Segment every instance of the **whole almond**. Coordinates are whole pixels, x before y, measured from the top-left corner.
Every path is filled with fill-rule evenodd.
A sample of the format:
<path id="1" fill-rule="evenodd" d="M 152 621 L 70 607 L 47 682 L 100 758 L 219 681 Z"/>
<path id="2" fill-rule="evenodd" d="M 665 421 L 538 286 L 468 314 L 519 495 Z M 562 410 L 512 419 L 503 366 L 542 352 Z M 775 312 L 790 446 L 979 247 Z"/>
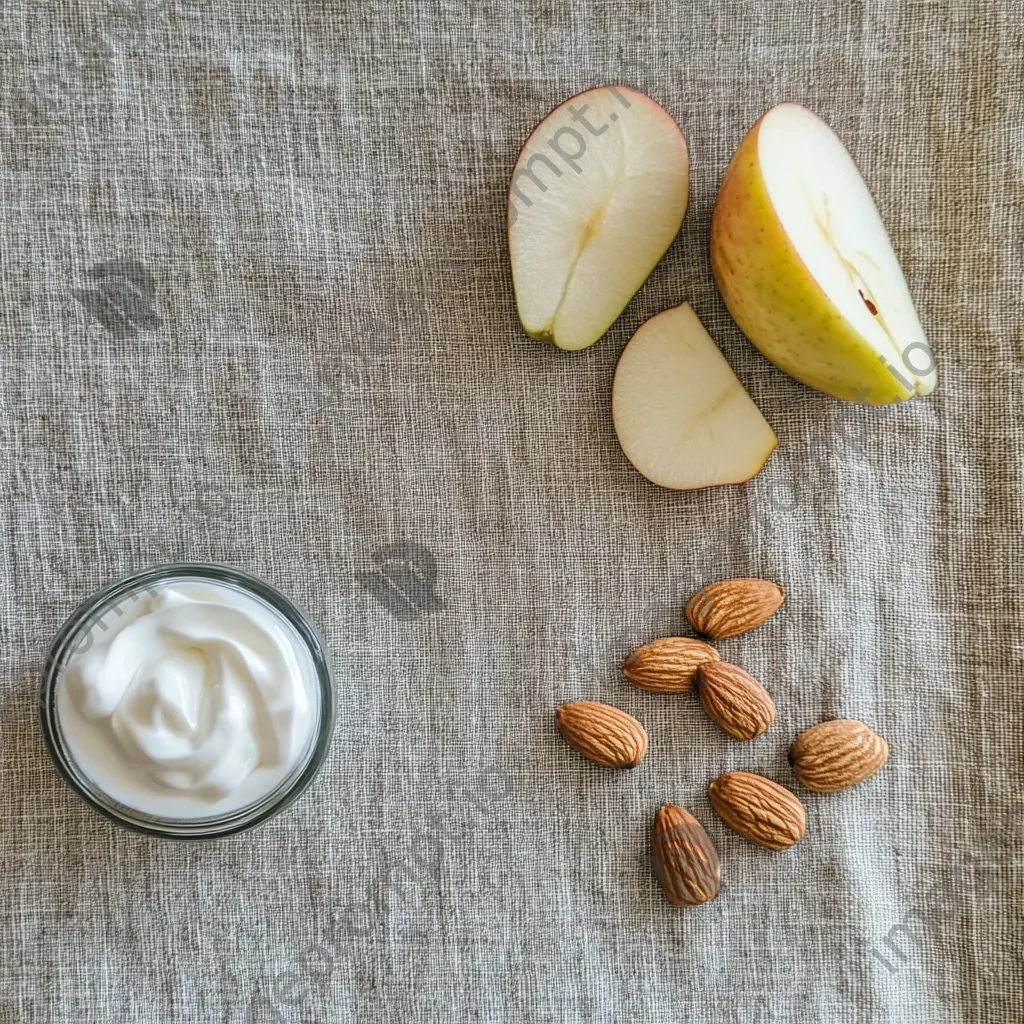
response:
<path id="1" fill-rule="evenodd" d="M 717 660 L 719 656 L 715 649 L 700 640 L 684 637 L 666 637 L 639 648 L 629 655 L 623 667 L 623 673 L 632 684 L 644 690 L 661 693 L 684 693 L 692 688 L 698 667 L 709 660 Z"/>
<path id="2" fill-rule="evenodd" d="M 709 795 L 715 811 L 729 827 L 751 841 L 772 850 L 783 850 L 793 845 L 804 836 L 806 817 L 803 805 L 794 794 L 763 776 L 745 772 L 729 772 L 710 782 Z"/>
<path id="3" fill-rule="evenodd" d="M 686 607 L 686 616 L 695 630 L 713 639 L 725 639 L 743 634 L 762 624 L 776 612 L 784 601 L 782 589 L 770 581 L 752 578 L 739 578 L 716 582 L 707 586 L 692 596 Z"/>
<path id="4" fill-rule="evenodd" d="M 562 705 L 555 713 L 556 724 L 567 742 L 583 756 L 604 767 L 615 768 L 632 768 L 641 763 L 647 750 L 648 736 L 642 724 L 626 712 L 602 703 L 581 701 Z"/>
<path id="5" fill-rule="evenodd" d="M 675 805 L 665 805 L 657 812 L 652 837 L 652 864 L 656 875 L 668 899 L 677 906 L 695 906 L 713 899 L 718 895 L 720 881 L 720 861 L 712 842 L 699 822 L 685 810 Z"/>
<path id="6" fill-rule="evenodd" d="M 791 745 L 789 757 L 797 778 L 806 788 L 821 792 L 835 792 L 860 783 L 875 774 L 888 760 L 888 743 L 860 721 L 840 719 L 821 723 L 800 734 Z"/>
<path id="7" fill-rule="evenodd" d="M 699 697 L 706 712 L 725 732 L 739 740 L 750 740 L 764 733 L 773 723 L 775 716 L 775 706 L 770 695 L 758 681 L 738 667 L 719 660 L 702 662 L 697 671 Z"/>

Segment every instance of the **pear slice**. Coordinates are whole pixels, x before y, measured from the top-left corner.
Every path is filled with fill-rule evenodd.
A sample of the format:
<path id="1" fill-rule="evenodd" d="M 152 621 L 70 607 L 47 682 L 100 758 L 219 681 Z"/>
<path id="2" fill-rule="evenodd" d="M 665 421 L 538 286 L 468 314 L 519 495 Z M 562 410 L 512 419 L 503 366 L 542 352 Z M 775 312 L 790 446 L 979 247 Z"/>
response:
<path id="1" fill-rule="evenodd" d="M 612 414 L 619 442 L 627 458 L 643 476 L 665 488 L 688 489 L 743 482 L 758 474 L 777 444 L 777 438 L 688 303 L 667 310 L 646 321 L 627 344 L 617 365 L 612 392 Z"/>
<path id="2" fill-rule="evenodd" d="M 594 343 L 613 323 L 654 268 L 679 231 L 688 202 L 689 164 L 686 142 L 673 118 L 651 98 L 622 86 L 588 90 L 571 98 L 548 115 L 527 139 L 513 169 L 509 195 L 509 250 L 519 316 L 528 335 L 576 351 Z"/>
<path id="3" fill-rule="evenodd" d="M 865 183 L 842 142 L 822 120 L 800 105 L 786 102 L 768 111 L 750 130 L 735 153 L 721 185 L 713 217 L 711 239 L 712 266 L 718 287 L 733 318 L 755 346 L 784 372 L 815 389 L 849 401 L 886 404 L 929 393 L 936 384 L 934 361 L 890 240 Z"/>

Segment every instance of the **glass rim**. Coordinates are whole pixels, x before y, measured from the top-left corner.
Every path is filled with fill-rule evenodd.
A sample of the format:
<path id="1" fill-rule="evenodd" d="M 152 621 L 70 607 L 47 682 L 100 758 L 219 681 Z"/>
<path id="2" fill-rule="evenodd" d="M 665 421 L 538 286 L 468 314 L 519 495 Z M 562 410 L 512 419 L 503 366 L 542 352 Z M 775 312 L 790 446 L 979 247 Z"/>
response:
<path id="1" fill-rule="evenodd" d="M 67 785 L 90 807 L 119 826 L 140 834 L 171 840 L 208 840 L 234 835 L 257 827 L 290 806 L 308 788 L 324 763 L 332 739 L 335 713 L 333 673 L 321 636 L 302 609 L 265 580 L 236 567 L 206 562 L 174 562 L 155 566 L 120 577 L 79 603 L 61 626 L 47 654 L 38 695 L 38 707 L 43 736 L 51 758 Z M 56 706 L 57 686 L 73 645 L 86 629 L 90 630 L 120 598 L 172 580 L 201 580 L 234 586 L 271 607 L 290 624 L 310 657 L 319 689 L 320 716 L 313 738 L 301 760 L 269 793 L 248 805 L 226 813 L 200 818 L 167 818 L 148 814 L 119 802 L 90 781 L 71 754 L 62 733 Z"/>

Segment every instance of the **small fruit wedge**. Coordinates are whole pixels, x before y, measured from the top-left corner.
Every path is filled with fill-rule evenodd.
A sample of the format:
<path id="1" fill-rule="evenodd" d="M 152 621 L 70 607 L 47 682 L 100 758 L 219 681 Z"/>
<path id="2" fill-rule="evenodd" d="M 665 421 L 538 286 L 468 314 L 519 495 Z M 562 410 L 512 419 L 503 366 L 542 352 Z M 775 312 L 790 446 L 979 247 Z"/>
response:
<path id="1" fill-rule="evenodd" d="M 519 315 L 527 334 L 563 349 L 578 350 L 593 344 L 610 327 L 652 271 L 679 231 L 688 202 L 689 160 L 685 140 L 676 122 L 660 105 L 643 94 L 619 85 L 581 92 L 555 109 L 541 122 L 525 142 L 512 172 L 508 205 L 510 258 Z"/>
<path id="2" fill-rule="evenodd" d="M 747 133 L 725 173 L 713 215 L 711 235 L 712 268 L 722 297 L 739 327 L 764 355 L 787 374 L 813 388 L 844 400 L 883 405 L 930 393 L 936 384 L 935 364 L 891 242 L 868 189 L 848 151 L 824 121 L 797 103 L 784 103 L 768 111 Z"/>
<path id="3" fill-rule="evenodd" d="M 671 489 L 691 489 L 746 481 L 758 473 L 777 444 L 776 436 L 689 305 L 685 303 L 655 316 L 641 326 L 621 354 L 614 378 L 612 401 L 613 422 L 623 451 L 635 468 L 652 482 Z"/>

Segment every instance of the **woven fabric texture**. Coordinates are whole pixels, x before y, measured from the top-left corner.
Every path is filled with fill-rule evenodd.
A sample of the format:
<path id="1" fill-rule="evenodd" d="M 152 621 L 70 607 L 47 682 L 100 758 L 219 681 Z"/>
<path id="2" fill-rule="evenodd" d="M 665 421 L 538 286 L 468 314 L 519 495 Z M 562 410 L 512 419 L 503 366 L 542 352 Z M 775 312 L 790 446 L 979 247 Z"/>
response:
<path id="1" fill-rule="evenodd" d="M 0 1023 L 5 1024 L 408 1022 L 1018 1023 L 1024 1016 L 1022 857 L 1024 677 L 1022 311 L 1024 18 L 1015 0 L 890 0 L 555 3 L 126 0 L 0 4 L 0 249 L 3 253 L 0 544 Z M 227 562 L 261 575 L 304 606 L 323 632 L 337 671 L 338 727 L 326 768 L 304 800 L 255 833 L 212 844 L 169 844 L 121 832 L 75 798 L 46 756 L 35 702 L 48 643 L 76 603 L 120 574 L 174 559 Z M 707 235 L 717 186 L 742 133 L 772 104 L 789 99 L 809 105 L 845 140 L 877 199 L 939 363 L 934 395 L 880 410 L 841 403 L 785 378 L 738 333 L 712 283 Z M 686 133 L 693 163 L 689 211 L 678 239 L 606 337 L 583 353 L 564 353 L 529 340 L 518 326 L 502 223 L 505 186 L 520 143 L 551 108 L 582 88 L 627 83 L 663 103 Z M 648 316 L 689 300 L 781 439 L 766 469 L 748 485 L 677 494 L 646 483 L 620 454 L 609 414 L 612 373 L 623 344 Z M 723 654 L 766 683 L 779 707 L 775 727 L 753 744 L 730 741 L 691 700 L 631 689 L 620 666 L 634 646 L 682 631 L 685 598 L 711 579 L 764 575 L 787 590 L 786 606 L 765 628 L 720 645 Z M 868 784 L 828 797 L 797 788 L 785 752 L 798 731 L 831 716 L 863 719 L 890 741 L 891 763 Z M 725 829 L 707 802 L 708 780 L 733 768 L 762 772 L 803 795 L 808 837 L 786 854 L 769 853 Z M 662 802 L 684 805 L 704 823 L 724 862 L 720 899 L 692 911 L 669 906 L 650 874 L 649 828 Z M 554 707 L 575 698 L 608 701 L 640 717 L 651 733 L 648 760 L 633 772 L 603 771 L 569 750 L 553 726 Z"/>

